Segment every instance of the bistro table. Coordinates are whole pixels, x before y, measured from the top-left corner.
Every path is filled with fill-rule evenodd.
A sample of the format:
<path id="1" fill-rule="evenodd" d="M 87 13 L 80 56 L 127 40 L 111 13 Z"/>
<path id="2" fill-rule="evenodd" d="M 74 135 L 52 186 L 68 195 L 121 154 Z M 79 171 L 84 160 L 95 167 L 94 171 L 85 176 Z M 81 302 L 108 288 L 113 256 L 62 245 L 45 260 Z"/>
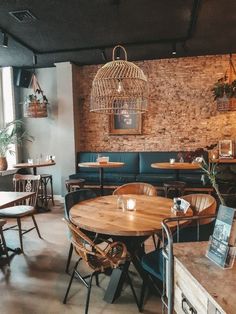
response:
<path id="1" fill-rule="evenodd" d="M 77 165 L 80 167 L 97 168 L 99 169 L 99 176 L 100 190 L 100 194 L 103 195 L 104 193 L 103 185 L 104 183 L 104 168 L 116 168 L 123 167 L 125 163 L 123 162 L 84 162 Z"/>
<path id="2" fill-rule="evenodd" d="M 16 202 L 24 200 L 35 194 L 35 192 L 10 192 L 0 191 L 0 209 L 3 208 L 10 206 L 11 206 Z"/>
<path id="3" fill-rule="evenodd" d="M 177 162 L 172 163 L 168 162 L 160 162 L 156 163 L 152 163 L 151 166 L 153 168 L 171 170 L 171 169 L 175 170 L 176 174 L 176 180 L 179 181 L 179 170 L 196 170 L 201 168 L 200 164 L 198 163 Z"/>
<path id="4" fill-rule="evenodd" d="M 44 161 L 46 162 L 34 163 L 19 163 L 13 166 L 15 168 L 33 168 L 33 174 L 36 175 L 37 173 L 37 168 L 42 167 L 52 166 L 56 164 L 54 161 Z"/>
<path id="5" fill-rule="evenodd" d="M 110 235 L 114 240 L 118 239 L 126 244 L 127 248 L 131 255 L 132 262 L 137 270 L 142 276 L 142 271 L 138 256 L 136 255 L 136 251 L 139 249 L 146 238 L 157 233 L 161 234 L 162 227 L 161 223 L 164 218 L 176 216 L 170 211 L 174 201 L 170 199 L 159 197 L 153 197 L 142 195 L 126 195 L 122 197 L 126 200 L 130 198 L 136 199 L 136 210 L 134 211 L 122 210 L 117 208 L 117 196 L 113 195 L 108 195 L 83 201 L 73 206 L 70 211 L 70 220 L 76 225 L 86 230 L 102 234 Z M 113 270 L 110 282 L 105 294 L 104 298 L 108 303 L 112 303 L 119 295 L 122 287 L 123 278 L 121 269 L 118 268 Z M 189 209 L 186 215 L 191 216 L 193 211 Z M 126 269 L 128 269 L 130 262 L 126 262 Z M 176 223 L 174 222 L 172 226 L 175 227 Z"/>

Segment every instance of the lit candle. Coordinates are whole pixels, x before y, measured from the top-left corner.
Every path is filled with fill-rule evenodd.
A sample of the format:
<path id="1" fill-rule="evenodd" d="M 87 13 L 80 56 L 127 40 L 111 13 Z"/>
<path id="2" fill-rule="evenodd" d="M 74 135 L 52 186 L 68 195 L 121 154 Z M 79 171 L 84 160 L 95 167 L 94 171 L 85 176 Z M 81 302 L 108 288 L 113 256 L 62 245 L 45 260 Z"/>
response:
<path id="1" fill-rule="evenodd" d="M 128 199 L 127 202 L 127 210 L 135 210 L 136 202 L 136 200 L 134 199 Z"/>

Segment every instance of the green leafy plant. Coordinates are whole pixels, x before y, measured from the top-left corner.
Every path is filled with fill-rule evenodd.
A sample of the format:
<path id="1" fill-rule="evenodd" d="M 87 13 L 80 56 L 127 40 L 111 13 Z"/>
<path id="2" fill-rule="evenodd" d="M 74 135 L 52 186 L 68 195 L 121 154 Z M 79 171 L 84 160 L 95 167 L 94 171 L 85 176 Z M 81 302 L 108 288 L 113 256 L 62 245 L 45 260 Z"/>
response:
<path id="1" fill-rule="evenodd" d="M 227 76 L 223 76 L 225 77 L 220 78 L 214 86 L 212 90 L 213 92 L 214 100 L 224 97 L 224 96 L 228 98 L 236 98 L 236 80 L 234 80 L 230 83 Z"/>
<path id="2" fill-rule="evenodd" d="M 6 124 L 4 127 L 0 129 L 0 157 L 6 157 L 6 153 L 9 151 L 10 154 L 12 154 L 15 152 L 10 149 L 11 144 L 17 144 L 21 145 L 24 141 L 33 141 L 33 137 L 29 135 L 28 134 L 23 128 L 24 124 L 21 120 L 15 120 Z"/>
<path id="3" fill-rule="evenodd" d="M 203 160 L 200 166 L 201 166 L 201 168 L 205 173 L 206 177 L 207 176 L 211 183 L 219 199 L 221 204 L 224 205 L 225 205 L 225 202 L 219 190 L 219 187 L 216 179 L 217 171 L 216 166 L 217 168 L 217 163 L 210 163 L 212 162 L 207 163 L 203 157 Z"/>

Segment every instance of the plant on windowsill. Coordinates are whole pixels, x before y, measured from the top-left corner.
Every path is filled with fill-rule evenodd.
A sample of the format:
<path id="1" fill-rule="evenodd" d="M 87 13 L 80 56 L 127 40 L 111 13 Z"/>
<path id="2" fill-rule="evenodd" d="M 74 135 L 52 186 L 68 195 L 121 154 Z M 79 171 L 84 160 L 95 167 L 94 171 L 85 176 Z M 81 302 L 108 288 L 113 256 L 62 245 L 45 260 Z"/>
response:
<path id="1" fill-rule="evenodd" d="M 4 127 L 0 129 L 0 171 L 8 170 L 7 169 L 8 165 L 7 164 L 7 160 L 6 158 L 7 152 L 14 155 L 14 151 L 11 149 L 11 145 L 16 144 L 20 145 L 25 141 L 32 141 L 33 137 L 29 135 L 28 134 L 23 128 L 24 124 L 21 120 L 14 120 L 14 121 L 7 123 Z"/>

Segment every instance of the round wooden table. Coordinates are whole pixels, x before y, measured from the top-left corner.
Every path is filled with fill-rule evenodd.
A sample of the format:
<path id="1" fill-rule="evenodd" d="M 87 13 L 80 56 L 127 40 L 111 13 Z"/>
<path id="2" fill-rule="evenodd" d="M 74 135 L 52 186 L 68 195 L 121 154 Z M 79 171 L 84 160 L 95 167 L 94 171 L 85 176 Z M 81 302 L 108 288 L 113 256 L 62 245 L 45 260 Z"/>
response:
<path id="1" fill-rule="evenodd" d="M 98 233 L 116 236 L 130 236 L 134 237 L 143 236 L 149 236 L 154 234 L 160 232 L 162 228 L 161 223 L 163 219 L 176 216 L 170 211 L 173 204 L 173 200 L 162 197 L 152 197 L 144 195 L 126 195 L 122 197 L 125 199 L 131 198 L 136 199 L 136 210 L 134 211 L 123 210 L 117 208 L 117 201 L 118 197 L 115 195 L 110 195 L 108 196 L 104 196 L 83 201 L 73 206 L 70 211 L 70 218 L 73 223 L 81 228 Z M 187 216 L 192 216 L 192 211 L 188 209 Z"/>
<path id="2" fill-rule="evenodd" d="M 104 168 L 118 168 L 124 166 L 125 163 L 121 162 L 108 162 L 104 163 L 94 162 L 84 162 L 77 165 L 80 167 L 97 168 L 99 169 L 99 174 L 100 192 L 102 196 L 104 191 L 103 189 L 104 175 Z"/>
<path id="3" fill-rule="evenodd" d="M 141 245 L 147 237 L 156 233 L 160 234 L 162 228 L 161 223 L 163 219 L 174 216 L 174 215 L 171 211 L 173 200 L 161 197 L 154 197 L 142 195 L 128 195 L 122 196 L 126 199 L 131 198 L 136 199 L 136 211 L 131 211 L 123 210 L 117 208 L 117 201 L 118 197 L 115 195 L 110 195 L 83 201 L 73 206 L 70 211 L 70 218 L 73 223 L 81 228 L 98 233 L 109 235 L 115 240 L 119 240 L 125 243 L 130 254 L 132 263 L 140 274 L 140 276 L 144 278 L 143 272 L 137 252 L 140 251 Z M 123 270 L 119 268 L 113 270 L 109 284 L 104 296 L 104 300 L 109 303 L 113 303 L 114 301 L 120 294 L 124 279 L 122 275 L 124 270 L 128 270 L 130 260 L 124 264 Z M 193 210 L 189 209 L 185 216 L 191 216 Z M 176 222 L 174 222 L 172 227 L 176 226 Z"/>
<path id="4" fill-rule="evenodd" d="M 159 163 L 160 162 L 156 163 L 152 163 L 151 166 L 153 168 L 170 170 L 172 169 L 176 171 L 176 180 L 179 181 L 179 170 L 196 170 L 201 168 L 200 164 L 198 163 L 177 162 L 175 162 L 172 164 L 169 162 L 163 162 Z"/>
<path id="5" fill-rule="evenodd" d="M 53 162 L 51 161 L 46 162 L 45 160 L 45 162 L 37 163 L 32 163 L 34 164 L 28 163 L 19 163 L 13 166 L 15 168 L 33 168 L 33 174 L 36 175 L 37 173 L 37 168 L 39 167 L 43 167 L 52 166 L 56 164 L 53 160 Z"/>

